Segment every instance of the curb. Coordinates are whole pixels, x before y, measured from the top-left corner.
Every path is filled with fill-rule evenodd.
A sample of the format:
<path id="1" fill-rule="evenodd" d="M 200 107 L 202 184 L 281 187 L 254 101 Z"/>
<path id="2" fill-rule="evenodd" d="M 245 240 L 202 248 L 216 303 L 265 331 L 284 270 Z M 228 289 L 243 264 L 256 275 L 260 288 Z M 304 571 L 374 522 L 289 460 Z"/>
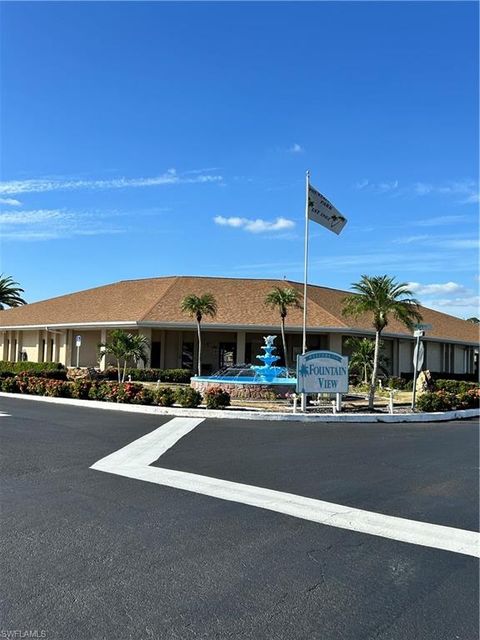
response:
<path id="1" fill-rule="evenodd" d="M 203 418 L 297 422 L 317 423 L 321 422 L 332 423 L 401 423 L 436 422 L 478 417 L 480 416 L 480 409 L 471 409 L 432 413 L 384 414 L 310 414 L 276 413 L 256 411 L 215 410 L 172 408 L 155 406 L 119 404 L 92 400 L 86 400 L 40 396 L 2 392 L 0 392 L 0 397 L 44 402 L 63 405 L 115 411 L 156 415 Z"/>

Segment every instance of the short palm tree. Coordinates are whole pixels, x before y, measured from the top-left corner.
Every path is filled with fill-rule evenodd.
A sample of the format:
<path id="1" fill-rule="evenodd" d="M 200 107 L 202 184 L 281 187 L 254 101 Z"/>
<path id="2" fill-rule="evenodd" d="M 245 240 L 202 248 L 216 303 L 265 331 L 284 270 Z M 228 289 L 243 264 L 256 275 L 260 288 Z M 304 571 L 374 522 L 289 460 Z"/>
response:
<path id="1" fill-rule="evenodd" d="M 271 308 L 279 311 L 281 322 L 281 331 L 284 355 L 285 366 L 288 371 L 288 362 L 286 342 L 285 331 L 285 319 L 288 313 L 288 308 L 293 307 L 300 308 L 300 294 L 296 289 L 290 288 L 282 288 L 275 285 L 265 298 L 265 304 Z"/>
<path id="2" fill-rule="evenodd" d="M 136 361 L 142 360 L 146 365 L 148 358 L 147 351 L 149 344 L 148 339 L 144 336 L 140 334 L 134 334 L 128 333 L 122 330 L 113 330 L 110 335 L 109 339 L 104 343 L 99 344 L 100 359 L 109 354 L 115 358 L 117 363 L 118 381 L 123 383 L 125 380 L 128 360 L 132 359 Z"/>
<path id="3" fill-rule="evenodd" d="M 198 297 L 196 294 L 190 294 L 184 297 L 181 304 L 181 308 L 182 312 L 186 313 L 196 320 L 197 325 L 198 345 L 197 369 L 199 377 L 201 374 L 201 353 L 202 349 L 201 332 L 201 322 L 204 316 L 216 317 L 217 309 L 217 303 L 215 297 L 210 293 L 206 293 Z"/>
<path id="4" fill-rule="evenodd" d="M 13 307 L 17 307 L 26 304 L 26 302 L 21 296 L 24 291 L 17 282 L 13 281 L 13 277 L 0 274 L 0 311 L 6 307 L 4 306 Z"/>
<path id="5" fill-rule="evenodd" d="M 370 276 L 362 275 L 360 281 L 352 284 L 352 289 L 356 293 L 345 298 L 343 302 L 343 315 L 356 318 L 365 314 L 372 314 L 372 323 L 375 330 L 375 345 L 373 369 L 371 380 L 369 396 L 369 407 L 373 409 L 378 370 L 381 334 L 389 322 L 389 315 L 393 317 L 412 331 L 414 323 L 422 319 L 419 309 L 419 304 L 405 283 L 397 283 L 394 278 L 387 276 Z"/>
<path id="6" fill-rule="evenodd" d="M 374 340 L 367 338 L 351 337 L 346 340 L 346 346 L 351 349 L 351 355 L 349 358 L 349 366 L 351 371 L 360 373 L 363 379 L 363 384 L 368 384 L 369 378 L 373 371 L 374 366 L 375 344 Z M 380 343 L 379 368 L 384 372 L 386 372 L 387 359 L 381 353 L 383 342 Z"/>

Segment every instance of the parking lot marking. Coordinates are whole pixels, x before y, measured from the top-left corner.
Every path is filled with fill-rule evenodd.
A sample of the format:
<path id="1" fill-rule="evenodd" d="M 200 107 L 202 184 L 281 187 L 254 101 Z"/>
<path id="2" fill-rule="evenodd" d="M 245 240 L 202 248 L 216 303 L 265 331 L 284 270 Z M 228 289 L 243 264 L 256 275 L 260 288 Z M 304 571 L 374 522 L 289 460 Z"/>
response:
<path id="1" fill-rule="evenodd" d="M 96 462 L 91 469 L 149 482 L 260 508 L 335 527 L 418 545 L 476 557 L 480 557 L 480 533 L 392 516 L 283 492 L 185 472 L 149 466 L 183 437 L 201 423 L 205 419 L 174 418 L 157 429 Z"/>

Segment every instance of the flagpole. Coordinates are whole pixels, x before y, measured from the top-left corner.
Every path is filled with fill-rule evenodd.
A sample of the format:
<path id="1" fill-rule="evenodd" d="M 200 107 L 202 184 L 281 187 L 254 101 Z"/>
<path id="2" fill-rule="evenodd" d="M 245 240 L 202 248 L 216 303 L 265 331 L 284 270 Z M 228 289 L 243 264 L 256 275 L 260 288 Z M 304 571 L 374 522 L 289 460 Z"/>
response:
<path id="1" fill-rule="evenodd" d="M 302 349 L 302 354 L 305 354 L 307 347 L 306 333 L 307 317 L 307 292 L 308 270 L 308 255 L 309 233 L 308 203 L 309 191 L 309 183 L 310 173 L 307 169 L 306 176 L 306 184 L 305 207 L 305 225 L 304 248 L 304 280 L 303 303 L 303 326 Z"/>
<path id="2" fill-rule="evenodd" d="M 308 255 L 309 233 L 309 219 L 308 215 L 309 209 L 309 183 L 310 173 L 307 169 L 306 174 L 305 213 L 305 225 L 304 248 L 304 280 L 303 303 L 303 324 L 302 347 L 302 354 L 305 354 L 307 349 L 306 329 L 307 321 L 307 292 L 308 270 Z M 301 411 L 306 412 L 307 398 L 306 393 L 301 393 Z"/>

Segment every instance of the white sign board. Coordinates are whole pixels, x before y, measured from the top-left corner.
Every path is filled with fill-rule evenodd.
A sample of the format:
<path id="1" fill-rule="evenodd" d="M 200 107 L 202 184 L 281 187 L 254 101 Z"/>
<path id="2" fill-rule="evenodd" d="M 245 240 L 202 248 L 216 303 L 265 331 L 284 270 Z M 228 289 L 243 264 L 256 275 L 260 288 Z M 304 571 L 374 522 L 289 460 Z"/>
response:
<path id="1" fill-rule="evenodd" d="M 76 346 L 77 348 L 81 347 L 82 339 L 83 338 L 79 335 L 77 335 L 76 338 Z"/>
<path id="2" fill-rule="evenodd" d="M 297 384 L 296 391 L 300 393 L 348 393 L 348 357 L 329 351 L 312 351 L 302 355 L 297 355 Z"/>
<path id="3" fill-rule="evenodd" d="M 420 371 L 422 367 L 424 360 L 424 346 L 422 342 L 419 342 L 418 358 L 418 362 L 417 359 L 417 344 L 414 349 L 413 360 L 413 364 L 415 370 L 415 367 L 417 371 Z"/>
<path id="4" fill-rule="evenodd" d="M 309 219 L 323 226 L 339 235 L 343 228 L 347 222 L 346 218 L 341 214 L 327 198 L 311 186 L 309 186 L 308 195 L 308 215 Z"/>

